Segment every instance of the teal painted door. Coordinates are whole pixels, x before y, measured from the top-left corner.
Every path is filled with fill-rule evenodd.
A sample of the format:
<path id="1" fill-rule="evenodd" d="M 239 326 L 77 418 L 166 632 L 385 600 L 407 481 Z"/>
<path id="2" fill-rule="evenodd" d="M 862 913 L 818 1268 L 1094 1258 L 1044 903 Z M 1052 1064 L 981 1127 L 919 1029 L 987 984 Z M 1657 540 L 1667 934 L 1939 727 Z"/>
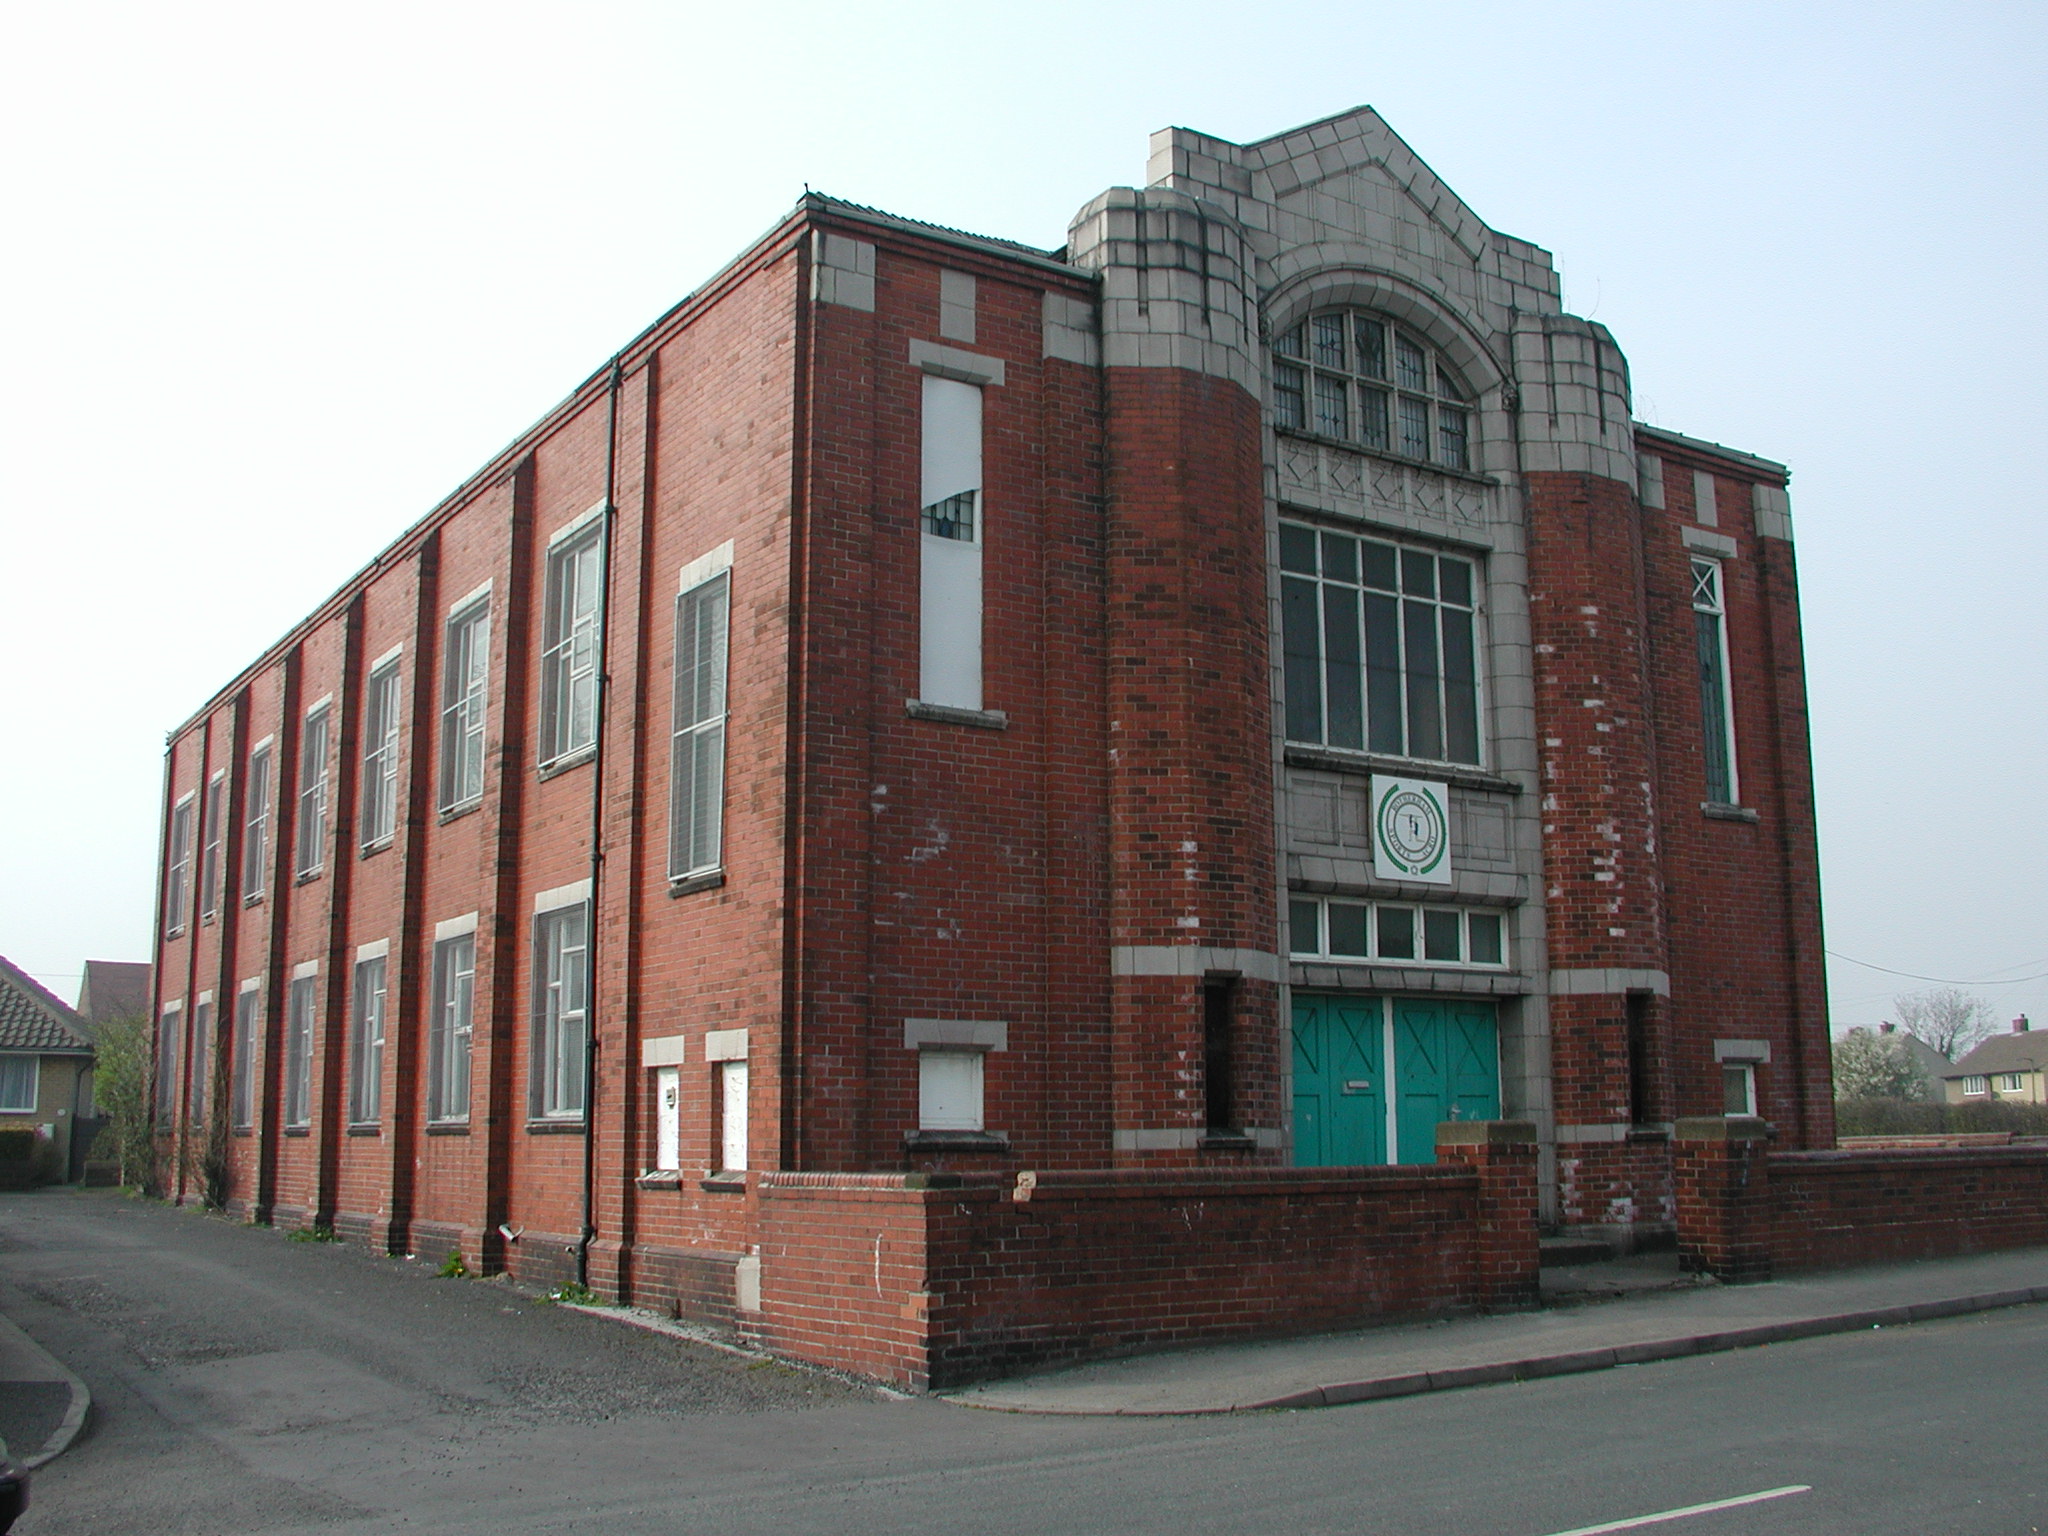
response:
<path id="1" fill-rule="evenodd" d="M 1359 1166 L 1386 1163 L 1386 1100 L 1384 1096 L 1382 1000 L 1376 997 L 1296 996 L 1293 1003 L 1294 1119 L 1295 1162 L 1299 1166 Z"/>
<path id="2" fill-rule="evenodd" d="M 1397 1162 L 1430 1164 L 1436 1160 L 1435 1127 L 1443 1120 L 1497 1119 L 1500 1113 L 1498 1031 L 1494 1004 L 1454 1000 L 1396 998 L 1393 1002 L 1393 1043 L 1397 1092 Z"/>

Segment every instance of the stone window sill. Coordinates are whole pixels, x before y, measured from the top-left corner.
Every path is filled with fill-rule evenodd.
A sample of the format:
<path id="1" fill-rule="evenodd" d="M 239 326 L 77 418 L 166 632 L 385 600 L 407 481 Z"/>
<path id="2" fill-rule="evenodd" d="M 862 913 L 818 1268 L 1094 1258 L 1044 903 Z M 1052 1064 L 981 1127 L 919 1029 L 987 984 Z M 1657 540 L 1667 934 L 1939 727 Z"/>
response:
<path id="1" fill-rule="evenodd" d="M 287 1137 L 297 1137 L 302 1138 L 310 1135 L 310 1126 L 285 1126 L 282 1133 Z"/>
<path id="2" fill-rule="evenodd" d="M 1197 1138 L 1197 1149 L 1205 1151 L 1256 1151 L 1258 1145 L 1257 1138 L 1249 1132 L 1213 1129 L 1204 1132 Z"/>
<path id="3" fill-rule="evenodd" d="M 1477 471 L 1456 469 L 1431 460 L 1413 458 L 1384 449 L 1377 449 L 1358 442 L 1275 423 L 1276 436 L 1291 437 L 1305 442 L 1333 447 L 1361 456 L 1398 464 L 1423 472 L 1490 488 L 1498 483 L 1493 476 Z M 1473 415 L 1479 414 L 1475 406 Z"/>
<path id="4" fill-rule="evenodd" d="M 1709 819 L 1743 822 L 1753 824 L 1760 823 L 1760 814 L 1755 808 L 1716 802 L 1702 802 L 1701 809 L 1704 816 Z"/>
<path id="5" fill-rule="evenodd" d="M 906 715 L 910 718 L 996 730 L 1006 730 L 1009 723 L 1007 713 L 994 710 L 973 710 L 930 703 L 908 698 L 905 702 Z"/>
<path id="6" fill-rule="evenodd" d="M 376 1124 L 358 1124 L 348 1126 L 346 1134 L 351 1137 L 381 1137 L 381 1126 Z"/>
<path id="7" fill-rule="evenodd" d="M 916 1130 L 906 1133 L 904 1140 L 905 1150 L 912 1153 L 937 1153 L 944 1152 L 1010 1155 L 1012 1151 L 1008 1136 L 1002 1133 L 955 1130 Z"/>
<path id="8" fill-rule="evenodd" d="M 1286 765 L 1359 774 L 1389 774 L 1442 780 L 1461 788 L 1514 795 L 1522 793 L 1521 786 L 1502 776 L 1478 768 L 1383 755 L 1305 743 L 1287 743 L 1284 753 Z"/>
<path id="9" fill-rule="evenodd" d="M 586 747 L 539 766 L 537 772 L 538 781 L 543 782 L 589 763 L 595 758 L 595 747 Z"/>
<path id="10" fill-rule="evenodd" d="M 438 825 L 444 826 L 478 811 L 482 804 L 481 797 L 458 805 L 442 809 L 438 815 Z"/>
<path id="11" fill-rule="evenodd" d="M 445 1123 L 430 1123 L 425 1128 L 425 1134 L 429 1136 L 448 1136 L 465 1137 L 470 1134 L 470 1125 L 466 1122 L 449 1122 Z"/>
<path id="12" fill-rule="evenodd" d="M 374 842 L 362 845 L 359 850 L 359 858 L 367 859 L 390 850 L 393 845 L 393 838 L 387 837 Z"/>
<path id="13" fill-rule="evenodd" d="M 744 1193 L 747 1186 L 744 1170 L 721 1170 L 707 1175 L 698 1181 L 700 1188 L 708 1192 L 719 1193 Z"/>
<path id="14" fill-rule="evenodd" d="M 537 1120 L 529 1120 L 524 1128 L 528 1134 L 550 1134 L 583 1135 L 586 1128 L 584 1120 L 579 1118 L 571 1119 L 566 1118 L 558 1120 L 547 1119 Z"/>
<path id="15" fill-rule="evenodd" d="M 726 883 L 723 868 L 704 871 L 678 879 L 672 879 L 669 886 L 669 894 L 672 898 L 685 896 L 703 891 L 721 888 Z"/>
<path id="16" fill-rule="evenodd" d="M 679 1189 L 681 1184 L 681 1173 L 677 1170 L 644 1170 L 635 1180 L 636 1185 L 643 1189 Z"/>

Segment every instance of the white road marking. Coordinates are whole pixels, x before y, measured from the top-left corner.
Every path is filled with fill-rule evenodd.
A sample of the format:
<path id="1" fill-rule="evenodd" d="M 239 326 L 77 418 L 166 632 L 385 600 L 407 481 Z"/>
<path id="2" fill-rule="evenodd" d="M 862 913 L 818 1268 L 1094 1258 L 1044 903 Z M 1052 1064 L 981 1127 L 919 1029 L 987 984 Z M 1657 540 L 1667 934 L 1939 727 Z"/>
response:
<path id="1" fill-rule="evenodd" d="M 1759 1492 L 1595 1525 L 1579 1527 L 1551 1534 L 1551 1536 L 1601 1536 L 1606 1533 L 1628 1530 L 1702 1514 L 1759 1503 L 1809 1491 L 1811 1485 L 1791 1485 Z"/>

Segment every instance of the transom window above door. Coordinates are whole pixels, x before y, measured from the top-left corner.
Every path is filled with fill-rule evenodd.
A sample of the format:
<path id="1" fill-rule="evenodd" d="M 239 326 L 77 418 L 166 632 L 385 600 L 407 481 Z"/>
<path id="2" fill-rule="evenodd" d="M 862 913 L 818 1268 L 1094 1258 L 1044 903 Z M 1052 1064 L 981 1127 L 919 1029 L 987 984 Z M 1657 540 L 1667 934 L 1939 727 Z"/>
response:
<path id="1" fill-rule="evenodd" d="M 1471 469 L 1472 397 L 1457 373 L 1422 339 L 1379 315 L 1340 308 L 1315 313 L 1274 339 L 1273 381 L 1275 421 L 1281 426 L 1361 445 L 1367 449 L 1460 470 Z"/>

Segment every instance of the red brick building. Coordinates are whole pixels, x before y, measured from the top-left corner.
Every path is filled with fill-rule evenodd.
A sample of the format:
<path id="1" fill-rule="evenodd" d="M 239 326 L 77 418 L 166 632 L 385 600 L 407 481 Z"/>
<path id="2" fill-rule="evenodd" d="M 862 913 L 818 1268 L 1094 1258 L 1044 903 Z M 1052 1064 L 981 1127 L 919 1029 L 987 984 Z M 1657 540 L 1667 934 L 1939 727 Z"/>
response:
<path id="1" fill-rule="evenodd" d="M 173 733 L 168 754 L 158 958 L 158 1114 L 181 1181 L 276 1223 L 317 1223 L 398 1251 L 439 1252 L 718 1316 L 757 1313 L 802 1244 L 765 1196 L 856 1174 L 1129 1171 L 1131 1186 L 1234 1169 L 1432 1164 L 1443 1120 L 1533 1122 L 1544 1219 L 1632 1239 L 1671 1227 L 1670 1125 L 1681 1115 L 1760 1112 L 1791 1147 L 1833 1144 L 1817 874 L 1793 546 L 1782 465 L 1634 422 L 1625 356 L 1602 326 L 1564 313 L 1547 253 L 1487 227 L 1365 109 L 1245 147 L 1177 129 L 1156 136 L 1146 189 L 1114 188 L 1084 207 L 1057 253 L 961 234 L 812 195 L 442 503 Z"/>

